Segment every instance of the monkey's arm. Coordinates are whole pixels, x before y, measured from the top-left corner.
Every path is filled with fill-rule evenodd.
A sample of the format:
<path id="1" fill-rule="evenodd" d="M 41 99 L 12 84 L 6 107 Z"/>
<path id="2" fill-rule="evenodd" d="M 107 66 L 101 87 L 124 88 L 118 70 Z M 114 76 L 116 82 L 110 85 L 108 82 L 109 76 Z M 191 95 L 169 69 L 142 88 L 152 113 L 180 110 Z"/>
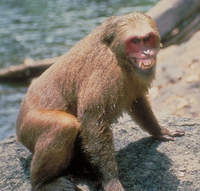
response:
<path id="1" fill-rule="evenodd" d="M 88 158 L 97 171 L 100 173 L 101 180 L 105 191 L 123 191 L 122 185 L 120 183 L 118 177 L 118 170 L 116 161 L 115 156 L 115 151 L 114 149 L 112 133 L 110 129 L 110 125 L 109 121 L 104 118 L 101 113 L 97 111 L 96 112 L 88 111 L 83 114 L 79 120 L 81 123 L 80 134 L 82 141 L 82 147 Z"/>
<path id="2" fill-rule="evenodd" d="M 174 140 L 173 136 L 174 137 L 178 136 L 182 136 L 186 133 L 184 131 L 176 130 L 171 132 L 167 129 L 162 127 L 160 127 L 156 118 L 152 111 L 152 110 L 146 97 L 144 96 L 142 97 L 140 97 L 133 101 L 129 113 L 131 116 L 135 121 L 138 124 L 145 130 L 150 134 L 157 139 L 167 141 Z"/>

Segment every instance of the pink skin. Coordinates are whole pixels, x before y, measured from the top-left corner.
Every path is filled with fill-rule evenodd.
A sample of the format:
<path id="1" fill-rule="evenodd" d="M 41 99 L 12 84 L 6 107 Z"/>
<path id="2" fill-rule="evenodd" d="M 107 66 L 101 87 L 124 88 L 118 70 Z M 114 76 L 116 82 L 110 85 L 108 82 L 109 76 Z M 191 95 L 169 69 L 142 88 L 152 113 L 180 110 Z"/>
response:
<path id="1" fill-rule="evenodd" d="M 157 42 L 155 34 L 151 33 L 149 33 L 143 36 L 132 36 L 128 37 L 125 41 L 126 47 L 126 53 L 128 54 L 131 61 L 136 67 L 140 67 L 139 68 L 144 70 L 149 69 L 154 65 L 156 55 L 158 51 L 158 42 Z"/>

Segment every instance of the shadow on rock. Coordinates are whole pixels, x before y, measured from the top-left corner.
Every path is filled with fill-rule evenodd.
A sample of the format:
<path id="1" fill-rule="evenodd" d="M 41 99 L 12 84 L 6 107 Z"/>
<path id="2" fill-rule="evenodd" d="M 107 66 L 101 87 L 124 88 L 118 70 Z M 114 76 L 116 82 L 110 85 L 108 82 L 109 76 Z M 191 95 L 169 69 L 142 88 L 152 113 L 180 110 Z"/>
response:
<path id="1" fill-rule="evenodd" d="M 170 172 L 169 170 L 171 166 L 172 162 L 166 155 L 156 150 L 161 142 L 155 140 L 151 137 L 147 137 L 131 143 L 119 151 L 117 153 L 117 158 L 119 173 L 120 180 L 126 190 L 127 191 L 139 190 L 143 191 L 164 190 L 177 190 L 177 186 L 179 185 L 179 181 L 177 177 Z M 95 171 L 87 161 L 83 157 L 79 155 L 73 161 L 68 170 L 62 175 L 70 178 L 74 180 L 78 186 L 79 186 L 85 191 L 103 191 L 101 184 L 97 175 Z M 26 158 L 20 157 L 21 166 L 27 179 L 29 179 L 29 172 L 32 155 Z"/>
<path id="2" fill-rule="evenodd" d="M 156 149 L 161 142 L 157 141 L 151 137 L 149 138 L 143 138 L 135 142 L 130 143 L 124 148 L 117 153 L 117 159 L 119 171 L 120 180 L 127 191 L 138 190 L 136 191 L 143 190 L 151 191 L 156 190 L 156 191 L 161 190 L 169 190 L 173 191 L 177 190 L 177 186 L 179 185 L 179 181 L 176 176 L 173 175 L 169 170 L 172 164 L 172 162 L 165 154 L 158 151 Z"/>
<path id="3" fill-rule="evenodd" d="M 28 180 L 30 177 L 30 165 L 33 155 L 32 154 L 26 158 L 22 157 L 18 158 L 20 159 L 20 163 L 22 167 L 22 169 L 24 173 L 24 174 Z"/>

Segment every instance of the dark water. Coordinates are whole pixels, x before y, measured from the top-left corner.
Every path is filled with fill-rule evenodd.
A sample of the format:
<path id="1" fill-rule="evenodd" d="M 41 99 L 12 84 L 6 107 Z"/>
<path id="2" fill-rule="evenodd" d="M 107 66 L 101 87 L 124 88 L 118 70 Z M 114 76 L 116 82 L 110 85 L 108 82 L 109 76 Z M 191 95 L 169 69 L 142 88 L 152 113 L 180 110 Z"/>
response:
<path id="1" fill-rule="evenodd" d="M 78 41 L 108 17 L 114 15 L 120 15 L 129 13 L 135 11 L 140 11 L 145 12 L 160 0 L 109 0 L 105 1 L 101 0 L 49 0 L 0 0 L 0 68 L 6 67 L 12 65 L 16 65 L 22 63 L 25 58 L 41 59 L 53 57 L 64 54 L 67 51 Z M 3 140 L 7 136 L 15 133 L 14 127 L 17 113 L 22 99 L 27 89 L 25 86 L 0 84 L 0 140 Z"/>

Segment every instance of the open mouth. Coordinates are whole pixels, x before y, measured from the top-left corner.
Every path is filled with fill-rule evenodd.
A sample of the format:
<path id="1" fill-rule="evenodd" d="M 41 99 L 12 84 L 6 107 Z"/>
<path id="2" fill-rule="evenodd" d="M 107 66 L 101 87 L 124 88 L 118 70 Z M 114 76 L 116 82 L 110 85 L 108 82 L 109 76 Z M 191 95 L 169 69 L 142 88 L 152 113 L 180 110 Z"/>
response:
<path id="1" fill-rule="evenodd" d="M 140 69 L 145 70 L 149 69 L 153 66 L 155 62 L 153 58 L 148 59 L 144 59 L 132 58 L 131 60 L 133 64 L 140 68 Z"/>

